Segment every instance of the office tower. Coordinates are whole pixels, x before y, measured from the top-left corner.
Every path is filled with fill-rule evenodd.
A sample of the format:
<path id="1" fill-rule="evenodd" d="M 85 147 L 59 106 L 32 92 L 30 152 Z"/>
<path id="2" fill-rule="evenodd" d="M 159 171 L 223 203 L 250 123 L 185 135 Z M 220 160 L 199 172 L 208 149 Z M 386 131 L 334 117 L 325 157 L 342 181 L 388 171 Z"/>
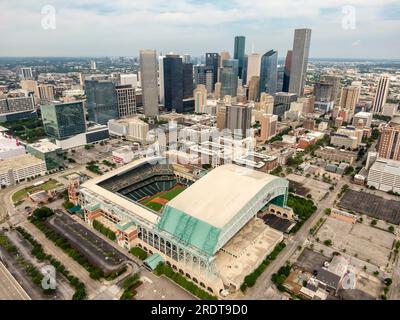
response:
<path id="1" fill-rule="evenodd" d="M 332 101 L 336 101 L 335 102 L 339 99 L 340 93 L 340 80 L 341 80 L 340 76 L 330 75 L 323 75 L 320 80 L 322 81 L 320 82 L 324 82 L 332 84 Z"/>
<path id="2" fill-rule="evenodd" d="M 204 111 L 204 107 L 206 106 L 207 102 L 207 90 L 204 84 L 198 84 L 196 88 L 193 92 L 194 101 L 195 105 L 195 112 L 198 113 L 203 113 Z"/>
<path id="3" fill-rule="evenodd" d="M 245 83 L 248 85 L 252 77 L 255 76 L 259 77 L 260 75 L 261 59 L 261 55 L 257 53 L 253 53 L 247 56 L 247 66 L 245 74 L 246 76 Z"/>
<path id="4" fill-rule="evenodd" d="M 276 135 L 278 120 L 278 116 L 276 115 L 269 114 L 265 114 L 262 116 L 261 123 L 261 131 L 260 138 L 262 141 L 266 141 L 275 136 Z"/>
<path id="5" fill-rule="evenodd" d="M 117 100 L 118 112 L 119 118 L 123 118 L 131 116 L 135 114 L 136 114 L 136 106 L 135 89 L 131 86 L 133 85 L 117 85 L 116 88 Z"/>
<path id="6" fill-rule="evenodd" d="M 219 55 L 219 60 L 218 77 L 218 82 L 222 81 L 221 80 L 221 74 L 223 66 L 223 64 L 224 60 L 228 60 L 231 59 L 230 53 L 226 51 L 222 51 Z"/>
<path id="7" fill-rule="evenodd" d="M 252 76 L 252 77 L 249 82 L 248 89 L 248 100 L 251 101 L 258 101 L 259 99 L 259 93 L 260 81 L 260 77 L 258 76 Z"/>
<path id="8" fill-rule="evenodd" d="M 260 93 L 265 92 L 271 95 L 275 95 L 277 90 L 277 51 L 271 50 L 262 56 L 261 60 L 260 81 L 260 88 L 259 86 Z"/>
<path id="9" fill-rule="evenodd" d="M 24 67 L 20 69 L 22 70 L 21 71 L 20 76 L 22 80 L 32 80 L 33 78 L 32 68 L 30 67 Z"/>
<path id="10" fill-rule="evenodd" d="M 346 110 L 348 110 L 348 114 L 352 116 L 355 112 L 355 109 L 360 97 L 360 87 L 356 86 L 350 86 L 346 87 L 343 87 L 341 91 L 340 100 L 340 108 Z M 346 122 L 349 119 L 345 119 Z"/>
<path id="11" fill-rule="evenodd" d="M 332 98 L 333 86 L 331 83 L 323 82 L 322 81 L 314 84 L 314 90 L 315 100 L 319 102 L 328 102 L 333 101 Z"/>
<path id="12" fill-rule="evenodd" d="M 169 54 L 165 56 L 163 61 L 164 65 L 163 67 L 164 73 L 164 94 L 165 104 L 166 110 L 170 111 L 174 109 L 176 112 L 181 113 L 183 112 L 183 83 L 184 85 L 183 76 L 183 66 L 182 59 L 177 55 L 173 54 Z"/>
<path id="13" fill-rule="evenodd" d="M 238 60 L 238 73 L 237 75 L 241 80 L 243 75 L 242 73 L 244 65 L 245 51 L 245 37 L 243 36 L 237 36 L 235 37 L 234 48 L 234 59 Z"/>
<path id="14" fill-rule="evenodd" d="M 373 113 L 382 113 L 383 107 L 383 106 L 386 102 L 387 97 L 389 88 L 390 78 L 389 80 L 389 75 L 382 75 L 379 80 L 376 91 L 372 107 Z"/>
<path id="15" fill-rule="evenodd" d="M 130 85 L 133 87 L 137 87 L 138 85 L 138 78 L 137 74 L 121 74 L 120 77 L 120 84 L 123 85 Z"/>
<path id="16" fill-rule="evenodd" d="M 297 100 L 297 95 L 293 93 L 279 92 L 274 96 L 274 105 L 278 105 L 281 104 L 284 106 L 284 110 L 286 111 L 289 110 L 291 102 L 293 102 Z"/>
<path id="17" fill-rule="evenodd" d="M 218 76 L 219 64 L 219 60 L 220 58 L 218 53 L 206 53 L 206 67 L 211 68 L 213 73 L 213 89 L 214 91 L 214 86 L 217 81 L 218 83 Z"/>
<path id="18" fill-rule="evenodd" d="M 41 84 L 37 86 L 38 92 L 38 97 L 41 101 L 45 101 L 50 102 L 54 100 L 54 86 L 49 84 Z"/>
<path id="19" fill-rule="evenodd" d="M 237 94 L 238 78 L 237 74 L 238 74 L 239 63 L 237 59 L 228 59 L 230 60 L 225 60 L 223 65 L 223 69 L 221 73 L 221 97 L 225 97 L 223 96 L 228 95 L 235 97 Z"/>
<path id="20" fill-rule="evenodd" d="M 217 82 L 215 85 L 215 89 L 214 94 L 215 99 L 219 99 L 222 98 L 221 95 L 221 90 L 222 86 L 221 82 Z"/>
<path id="21" fill-rule="evenodd" d="M 378 145 L 377 152 L 378 150 L 379 157 L 400 161 L 400 126 L 388 126 L 382 130 L 379 140 Z"/>
<path id="22" fill-rule="evenodd" d="M 191 56 L 188 54 L 184 54 L 182 58 L 184 64 L 185 63 L 190 63 L 191 61 Z"/>
<path id="23" fill-rule="evenodd" d="M 214 88 L 214 76 L 212 68 L 207 67 L 203 65 L 197 65 L 193 67 L 194 71 L 194 81 L 195 85 L 201 84 L 205 85 L 208 93 L 212 93 Z"/>
<path id="24" fill-rule="evenodd" d="M 60 140 L 82 133 L 86 132 L 86 126 L 83 102 L 71 102 L 67 103 L 56 102 L 48 104 L 41 105 L 41 111 L 44 129 L 47 136 Z"/>
<path id="25" fill-rule="evenodd" d="M 92 60 L 91 59 L 90 64 L 92 70 L 96 70 L 97 69 L 96 62 L 97 61 Z"/>
<path id="26" fill-rule="evenodd" d="M 158 91 L 159 99 L 159 103 L 163 105 L 165 104 L 164 93 L 164 79 L 163 62 L 164 56 L 160 55 L 158 58 L 158 80 L 159 86 Z"/>
<path id="27" fill-rule="evenodd" d="M 142 91 L 142 101 L 143 105 L 144 113 L 147 117 L 154 116 L 158 115 L 159 111 L 158 106 L 158 95 L 157 72 L 157 55 L 155 50 L 140 50 L 140 76 Z"/>
<path id="28" fill-rule="evenodd" d="M 225 127 L 226 108 L 225 102 L 221 101 L 220 101 L 218 102 L 217 103 L 217 127 L 220 131 L 224 129 Z"/>
<path id="29" fill-rule="evenodd" d="M 290 74 L 291 70 L 292 58 L 292 50 L 288 50 L 286 55 L 284 71 L 283 84 L 282 91 L 285 92 L 289 92 Z"/>
<path id="30" fill-rule="evenodd" d="M 314 111 L 314 109 L 315 97 L 313 96 L 309 97 L 301 97 L 297 98 L 297 102 L 299 102 L 303 104 L 303 113 L 313 113 Z"/>
<path id="31" fill-rule="evenodd" d="M 183 63 L 183 99 L 186 99 L 192 97 L 193 95 L 194 84 L 193 83 L 193 64 L 189 63 Z"/>
<path id="32" fill-rule="evenodd" d="M 95 122 L 104 125 L 106 125 L 109 120 L 118 118 L 118 111 L 116 95 L 115 84 L 108 80 L 85 80 L 85 94 L 87 99 L 87 103 L 88 115 L 89 121 Z"/>
<path id="33" fill-rule="evenodd" d="M 294 37 L 291 68 L 290 73 L 289 92 L 294 93 L 299 97 L 303 96 L 304 91 L 304 87 L 307 69 L 309 53 L 310 45 L 311 33 L 311 29 L 295 29 Z"/>
<path id="34" fill-rule="evenodd" d="M 225 128 L 229 129 L 234 136 L 238 138 L 242 137 L 242 138 L 246 137 L 251 126 L 252 111 L 252 107 L 250 105 L 240 104 L 232 105 L 226 105 Z"/>

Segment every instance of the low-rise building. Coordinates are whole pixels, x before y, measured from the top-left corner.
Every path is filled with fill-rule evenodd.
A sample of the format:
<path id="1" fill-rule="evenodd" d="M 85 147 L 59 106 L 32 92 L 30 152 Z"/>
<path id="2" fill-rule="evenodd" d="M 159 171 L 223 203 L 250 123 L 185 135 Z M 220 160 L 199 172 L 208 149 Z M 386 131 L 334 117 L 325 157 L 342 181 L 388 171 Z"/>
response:
<path id="1" fill-rule="evenodd" d="M 31 178 L 38 176 L 45 175 L 47 171 L 45 161 L 28 154 L 18 156 L 14 157 L 3 160 L 0 161 L 0 186 L 9 186 L 25 180 Z"/>
<path id="2" fill-rule="evenodd" d="M 0 135 L 0 160 L 2 160 L 21 155 L 25 154 L 25 148 L 19 143 L 18 139 L 15 139 L 8 135 L 6 134 L 2 134 L 4 135 Z"/>
<path id="3" fill-rule="evenodd" d="M 400 161 L 397 161 L 388 159 L 378 158 L 372 165 L 369 171 L 367 181 L 367 185 L 383 191 L 392 191 L 400 194 Z"/>
<path id="4" fill-rule="evenodd" d="M 339 149 L 339 150 L 332 147 L 321 147 L 315 151 L 315 156 L 323 158 L 321 159 L 328 160 L 334 162 L 346 162 L 350 164 L 350 165 L 354 163 L 357 159 L 357 154 L 356 152 Z"/>
<path id="5" fill-rule="evenodd" d="M 130 147 L 129 146 L 125 146 L 123 147 L 122 147 L 113 151 L 112 152 L 112 159 L 114 163 L 118 163 L 125 164 L 131 162 L 134 158 L 134 153 Z"/>
<path id="6" fill-rule="evenodd" d="M 56 169 L 63 166 L 63 162 L 64 158 L 63 157 L 64 153 L 61 147 L 53 143 L 48 139 L 43 139 L 31 144 L 26 145 L 26 151 L 30 154 L 40 159 L 45 161 L 47 170 L 51 170 Z"/>

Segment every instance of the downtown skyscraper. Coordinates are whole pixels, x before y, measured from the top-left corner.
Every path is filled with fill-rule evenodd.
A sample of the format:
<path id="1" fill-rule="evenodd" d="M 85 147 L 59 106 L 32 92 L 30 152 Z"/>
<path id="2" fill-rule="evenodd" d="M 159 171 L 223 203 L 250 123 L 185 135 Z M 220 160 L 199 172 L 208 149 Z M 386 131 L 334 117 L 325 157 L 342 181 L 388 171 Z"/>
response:
<path id="1" fill-rule="evenodd" d="M 238 75 L 241 80 L 243 76 L 243 71 L 245 60 L 245 37 L 243 36 L 237 36 L 235 37 L 234 48 L 234 59 L 238 60 Z"/>
<path id="2" fill-rule="evenodd" d="M 144 112 L 146 116 L 154 116 L 158 115 L 158 95 L 157 72 L 157 55 L 155 50 L 140 50 L 140 65 L 141 77 L 142 93 L 142 97 Z"/>
<path id="3" fill-rule="evenodd" d="M 290 73 L 289 92 L 294 93 L 299 97 L 304 95 L 304 88 L 307 69 L 309 54 L 311 35 L 311 29 L 296 29 L 294 36 L 291 69 Z"/>
<path id="4" fill-rule="evenodd" d="M 271 50 L 262 56 L 261 60 L 260 77 L 260 93 L 265 92 L 271 95 L 275 95 L 277 88 L 277 51 Z"/>
<path id="5" fill-rule="evenodd" d="M 283 82 L 282 91 L 285 92 L 289 92 L 290 74 L 291 70 L 292 58 L 292 50 L 288 50 L 287 53 L 285 61 L 284 71 Z"/>
<path id="6" fill-rule="evenodd" d="M 233 97 L 237 95 L 238 75 L 238 66 L 239 64 L 237 59 L 227 59 L 229 60 L 224 60 L 223 64 L 223 68 L 221 72 L 221 95 L 222 99 L 225 95 L 229 95 Z"/>
<path id="7" fill-rule="evenodd" d="M 207 68 L 212 70 L 213 74 L 213 91 L 214 89 L 215 83 L 218 82 L 218 78 L 219 64 L 220 57 L 218 53 L 206 53 L 206 66 Z"/>
<path id="8" fill-rule="evenodd" d="M 387 97 L 389 88 L 389 84 L 390 80 L 388 75 L 382 75 L 379 80 L 378 83 L 373 103 L 372 108 L 373 113 L 382 113 L 383 107 L 386 102 Z"/>

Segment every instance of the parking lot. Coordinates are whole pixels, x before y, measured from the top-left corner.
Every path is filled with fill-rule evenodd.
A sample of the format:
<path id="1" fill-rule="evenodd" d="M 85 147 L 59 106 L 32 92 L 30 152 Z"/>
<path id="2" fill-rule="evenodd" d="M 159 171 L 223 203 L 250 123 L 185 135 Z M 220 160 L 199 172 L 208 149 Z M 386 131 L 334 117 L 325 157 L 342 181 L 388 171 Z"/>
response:
<path id="1" fill-rule="evenodd" d="M 395 200 L 389 200 L 372 194 L 359 191 L 352 190 L 348 190 L 343 196 L 340 202 L 340 206 L 345 209 L 370 216 L 371 217 L 383 220 L 392 223 L 399 225 L 400 223 L 400 202 Z"/>
<path id="2" fill-rule="evenodd" d="M 345 249 L 349 255 L 356 255 L 360 259 L 371 263 L 378 267 L 385 266 L 387 264 L 395 237 L 393 234 L 373 227 L 369 225 L 358 223 L 354 224 L 347 222 L 338 220 L 329 216 L 315 237 L 322 242 L 326 240 L 331 240 L 333 244 L 333 248 L 341 250 Z"/>
<path id="3" fill-rule="evenodd" d="M 311 177 L 305 177 L 300 175 L 294 174 L 290 174 L 287 176 L 287 180 L 294 181 L 296 186 L 299 187 L 301 186 L 309 190 L 308 194 L 311 194 L 312 198 L 313 199 L 318 201 L 322 199 L 327 192 L 329 192 L 329 190 L 330 184 L 320 181 L 316 180 Z M 304 190 L 299 191 L 304 193 Z"/>

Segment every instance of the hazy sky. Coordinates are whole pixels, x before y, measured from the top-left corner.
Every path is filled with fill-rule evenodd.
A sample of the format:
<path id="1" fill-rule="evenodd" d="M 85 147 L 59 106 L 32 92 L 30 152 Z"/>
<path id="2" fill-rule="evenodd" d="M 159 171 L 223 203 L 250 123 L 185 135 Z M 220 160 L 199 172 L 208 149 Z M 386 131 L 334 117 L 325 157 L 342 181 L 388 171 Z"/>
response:
<path id="1" fill-rule="evenodd" d="M 171 0 L 167 1 L 153 0 L 0 0 L 0 56 L 137 56 L 140 48 L 149 48 L 164 52 L 188 53 L 194 55 L 224 50 L 233 51 L 233 36 L 238 35 L 246 35 L 246 51 L 251 52 L 253 43 L 255 52 L 263 53 L 271 49 L 278 50 L 279 56 L 283 57 L 292 46 L 294 28 L 312 28 L 311 48 L 310 57 L 400 58 L 400 0 Z M 50 20 L 41 11 L 46 4 L 55 7 L 55 29 L 42 28 L 42 22 L 48 27 Z"/>

